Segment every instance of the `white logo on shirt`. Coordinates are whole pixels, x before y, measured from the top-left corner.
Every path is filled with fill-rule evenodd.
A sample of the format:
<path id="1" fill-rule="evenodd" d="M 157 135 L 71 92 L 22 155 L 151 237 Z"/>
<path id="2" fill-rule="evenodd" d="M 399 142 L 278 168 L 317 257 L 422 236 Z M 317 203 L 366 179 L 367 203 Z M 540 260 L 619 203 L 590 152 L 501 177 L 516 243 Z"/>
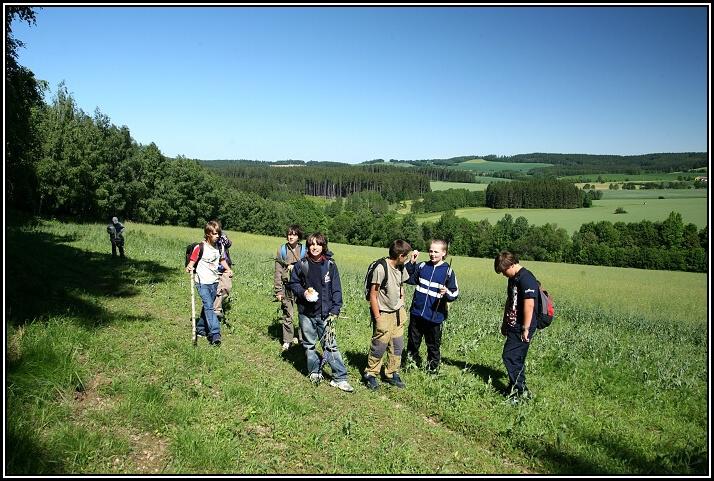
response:
<path id="1" fill-rule="evenodd" d="M 527 289 L 523 292 L 526 293 L 530 293 L 528 292 L 532 293 L 535 292 L 534 289 Z"/>

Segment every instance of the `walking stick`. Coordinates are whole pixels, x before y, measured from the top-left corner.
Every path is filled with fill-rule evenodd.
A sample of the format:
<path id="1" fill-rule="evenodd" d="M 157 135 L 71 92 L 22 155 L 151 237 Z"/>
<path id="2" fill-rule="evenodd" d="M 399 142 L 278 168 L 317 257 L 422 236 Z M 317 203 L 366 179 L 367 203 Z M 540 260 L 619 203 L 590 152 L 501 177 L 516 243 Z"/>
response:
<path id="1" fill-rule="evenodd" d="M 191 309 L 192 331 L 192 342 L 194 346 L 197 345 L 196 318 L 195 317 L 196 308 L 195 310 L 195 289 L 193 280 L 194 276 L 193 270 L 189 277 L 190 284 L 191 298 Z"/>

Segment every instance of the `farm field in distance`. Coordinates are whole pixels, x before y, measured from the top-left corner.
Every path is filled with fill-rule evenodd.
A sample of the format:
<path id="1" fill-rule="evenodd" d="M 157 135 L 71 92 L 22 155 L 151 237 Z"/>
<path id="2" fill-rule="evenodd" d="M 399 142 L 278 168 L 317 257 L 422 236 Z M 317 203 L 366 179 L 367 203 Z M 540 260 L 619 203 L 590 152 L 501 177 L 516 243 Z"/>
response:
<path id="1" fill-rule="evenodd" d="M 460 170 L 468 170 L 476 173 L 481 172 L 495 172 L 508 170 L 525 172 L 535 168 L 548 167 L 554 164 L 542 163 L 514 163 L 506 162 L 488 161 L 481 159 L 475 159 L 460 163 L 452 168 Z"/>
<path id="2" fill-rule="evenodd" d="M 676 197 L 676 190 L 666 190 L 665 196 L 672 192 L 672 198 L 658 199 L 658 195 L 651 196 L 627 195 L 617 198 L 609 198 L 604 195 L 603 199 L 593 201 L 592 207 L 576 209 L 494 209 L 483 207 L 456 209 L 456 215 L 476 222 L 486 218 L 493 225 L 507 213 L 515 219 L 521 215 L 528 220 L 529 224 L 540 225 L 556 223 L 559 227 L 563 227 L 570 233 L 577 231 L 583 223 L 603 221 L 618 222 L 638 222 L 642 220 L 664 221 L 672 211 L 680 212 L 684 223 L 694 223 L 699 229 L 707 225 L 707 200 L 706 195 L 699 197 Z M 428 214 L 416 214 L 419 222 L 429 221 L 436 222 L 443 213 L 432 213 Z M 613 212 L 620 206 L 628 213 L 618 215 Z M 650 191 L 635 191 L 639 193 Z"/>

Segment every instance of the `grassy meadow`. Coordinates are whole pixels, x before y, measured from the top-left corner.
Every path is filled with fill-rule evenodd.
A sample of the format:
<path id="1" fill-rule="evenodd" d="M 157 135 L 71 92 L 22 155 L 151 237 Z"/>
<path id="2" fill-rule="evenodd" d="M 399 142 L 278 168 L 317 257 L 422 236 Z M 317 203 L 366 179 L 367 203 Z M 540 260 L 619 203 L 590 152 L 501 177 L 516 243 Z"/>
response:
<path id="1" fill-rule="evenodd" d="M 452 189 L 465 189 L 471 191 L 484 191 L 488 188 L 488 183 L 463 183 L 457 182 L 435 181 L 431 181 L 430 186 L 432 191 L 438 191 Z M 489 179 L 494 179 L 492 178 L 486 178 Z"/>
<path id="2" fill-rule="evenodd" d="M 509 162 L 487 161 L 483 159 L 473 159 L 459 164 L 453 167 L 454 169 L 471 171 L 477 174 L 483 172 L 518 171 L 523 173 L 535 168 L 548 167 L 554 164 L 544 163 L 521 163 Z"/>
<path id="3" fill-rule="evenodd" d="M 185 245 L 202 237 L 202 229 L 125 223 L 127 261 L 113 261 L 104 225 L 12 218 L 6 226 L 6 415 L 5 472 L 10 475 L 231 473 L 236 474 L 518 474 L 687 475 L 708 473 L 707 336 L 707 274 L 526 262 L 554 297 L 557 316 L 550 328 L 537 332 L 527 359 L 528 384 L 535 397 L 520 405 L 510 405 L 503 396 L 508 381 L 500 358 L 503 342 L 499 329 L 507 280 L 493 272 L 493 260 L 459 257 L 451 259 L 461 292 L 443 329 L 441 373 L 432 377 L 413 365 L 402 372 L 407 388 L 401 391 L 382 384 L 376 393 L 359 384 L 360 371 L 365 367 L 371 333 L 367 304 L 362 297 L 362 280 L 369 261 L 386 254 L 386 249 L 330 244 L 341 274 L 345 302 L 337 327 L 337 341 L 356 391 L 348 395 L 324 383 L 316 387 L 307 381 L 304 350 L 297 346 L 282 354 L 278 304 L 272 301 L 273 254 L 282 239 L 227 231 L 233 242 L 232 257 L 239 261 L 221 348 L 191 343 L 189 276 L 182 270 Z"/>
<path id="4" fill-rule="evenodd" d="M 672 211 L 680 212 L 684 223 L 693 223 L 699 228 L 705 227 L 708 220 L 706 190 L 703 196 L 687 197 L 673 190 L 631 191 L 624 193 L 620 191 L 605 192 L 602 199 L 593 201 L 591 208 L 571 209 L 493 209 L 485 207 L 464 208 L 455 210 L 456 215 L 475 222 L 486 218 L 493 225 L 507 213 L 515 219 L 520 216 L 525 217 L 531 225 L 543 225 L 547 223 L 554 223 L 572 233 L 578 230 L 583 223 L 603 221 L 632 223 L 644 220 L 657 221 L 664 221 Z M 421 222 L 428 221 L 437 222 L 443 213 L 416 214 L 417 220 Z M 617 207 L 621 207 L 627 212 L 623 214 L 614 214 Z M 658 195 L 664 195 L 665 199 L 659 199 Z"/>

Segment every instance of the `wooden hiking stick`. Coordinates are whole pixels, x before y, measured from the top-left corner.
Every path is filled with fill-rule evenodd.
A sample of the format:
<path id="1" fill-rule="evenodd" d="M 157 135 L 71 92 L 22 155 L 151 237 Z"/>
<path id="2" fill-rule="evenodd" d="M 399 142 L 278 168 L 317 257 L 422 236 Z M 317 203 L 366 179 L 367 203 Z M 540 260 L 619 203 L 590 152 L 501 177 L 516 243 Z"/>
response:
<path id="1" fill-rule="evenodd" d="M 194 276 L 193 270 L 190 274 L 189 280 L 191 295 L 191 309 L 192 331 L 192 342 L 194 346 L 197 345 L 196 318 L 195 320 L 195 289 L 193 280 Z"/>

